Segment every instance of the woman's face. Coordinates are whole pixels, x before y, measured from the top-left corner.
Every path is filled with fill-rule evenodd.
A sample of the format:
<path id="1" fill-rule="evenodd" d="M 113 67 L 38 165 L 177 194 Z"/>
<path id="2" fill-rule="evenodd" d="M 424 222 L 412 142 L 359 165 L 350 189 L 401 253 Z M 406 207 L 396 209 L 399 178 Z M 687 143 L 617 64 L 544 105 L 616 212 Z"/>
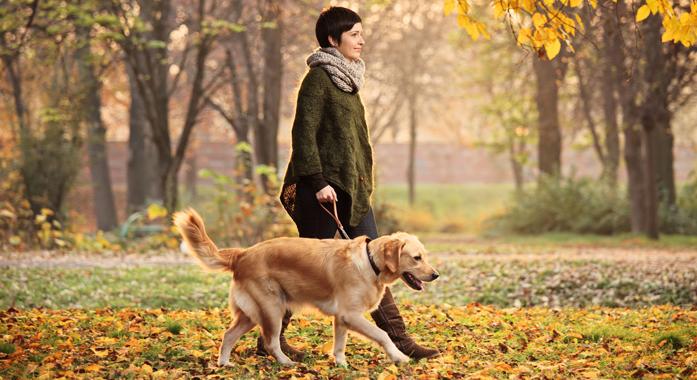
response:
<path id="1" fill-rule="evenodd" d="M 343 56 L 350 60 L 358 60 L 361 54 L 362 48 L 365 43 L 362 33 L 362 23 L 356 23 L 350 30 L 342 33 L 340 44 L 337 44 L 335 40 L 330 36 L 329 39 L 330 43 L 341 52 Z"/>

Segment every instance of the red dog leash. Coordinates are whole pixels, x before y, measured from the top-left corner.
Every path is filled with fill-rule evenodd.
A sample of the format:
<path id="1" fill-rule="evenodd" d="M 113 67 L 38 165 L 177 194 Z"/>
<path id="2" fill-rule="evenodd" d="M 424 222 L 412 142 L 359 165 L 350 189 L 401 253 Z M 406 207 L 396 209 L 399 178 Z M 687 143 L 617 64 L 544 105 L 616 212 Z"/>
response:
<path id="1" fill-rule="evenodd" d="M 322 202 L 318 200 L 319 204 L 334 220 L 343 239 L 351 240 L 350 239 L 348 235 L 345 231 L 343 226 L 338 216 L 337 208 L 335 200 L 332 200 L 333 206 L 333 213 L 326 207 L 324 206 Z"/>
<path id="2" fill-rule="evenodd" d="M 347 233 L 346 233 L 342 224 L 338 217 L 336 202 L 337 201 L 333 200 L 333 213 L 320 202 L 319 203 L 320 205 L 334 220 L 343 239 L 351 240 L 350 239 Z M 366 242 L 366 253 L 370 264 L 376 276 L 379 276 L 381 271 L 376 264 L 370 251 L 367 243 L 370 242 L 371 239 L 367 237 Z"/>

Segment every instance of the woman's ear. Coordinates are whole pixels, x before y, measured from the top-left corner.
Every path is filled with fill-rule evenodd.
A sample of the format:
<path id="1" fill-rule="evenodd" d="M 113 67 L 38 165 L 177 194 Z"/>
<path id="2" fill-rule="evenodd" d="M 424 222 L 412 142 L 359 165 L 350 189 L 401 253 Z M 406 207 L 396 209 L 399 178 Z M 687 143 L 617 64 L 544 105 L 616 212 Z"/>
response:
<path id="1" fill-rule="evenodd" d="M 398 239 L 394 239 L 385 243 L 383 250 L 383 257 L 385 266 L 388 270 L 393 273 L 397 273 L 399 269 L 400 255 L 401 257 L 402 250 L 406 243 Z"/>
<path id="2" fill-rule="evenodd" d="M 331 46 L 336 48 L 337 46 L 338 48 L 338 44 L 337 42 L 332 36 L 328 36 L 328 40 Z"/>

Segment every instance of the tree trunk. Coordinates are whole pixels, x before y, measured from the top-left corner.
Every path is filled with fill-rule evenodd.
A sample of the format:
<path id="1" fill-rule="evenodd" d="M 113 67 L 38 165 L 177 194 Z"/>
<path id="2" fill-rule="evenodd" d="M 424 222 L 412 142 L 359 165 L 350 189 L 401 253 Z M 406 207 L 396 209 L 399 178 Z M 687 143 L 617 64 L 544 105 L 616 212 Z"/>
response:
<path id="1" fill-rule="evenodd" d="M 408 164 L 407 174 L 408 186 L 408 200 L 410 205 L 413 206 L 415 202 L 415 171 L 417 128 L 417 96 L 414 90 L 410 90 L 407 101 L 409 112 L 409 141 Z"/>
<path id="2" fill-rule="evenodd" d="M 207 17 L 206 12 L 208 8 L 205 0 L 199 0 L 196 5 L 196 22 L 189 23 L 190 34 L 196 36 L 195 42 L 191 45 L 195 52 L 194 67 L 191 71 L 186 70 L 187 80 L 190 84 L 187 109 L 180 135 L 173 153 L 172 139 L 169 124 L 169 99 L 175 88 L 169 88 L 177 83 L 168 81 L 171 58 L 168 54 L 167 44 L 170 40 L 173 0 L 144 0 L 140 2 L 142 19 L 152 27 L 144 34 L 146 40 L 162 42 L 157 44 L 147 44 L 143 49 L 129 41 L 121 45 L 126 53 L 130 67 L 133 71 L 136 84 L 145 105 L 146 114 L 157 153 L 157 166 L 158 183 L 163 195 L 163 203 L 169 214 L 175 212 L 178 201 L 178 180 L 177 175 L 181 167 L 193 129 L 197 122 L 207 96 L 206 92 L 215 87 L 214 82 L 219 73 L 213 76 L 204 84 L 207 57 L 217 36 L 204 31 L 203 26 Z M 143 38 L 139 35 L 135 38 Z"/>
<path id="3" fill-rule="evenodd" d="M 160 168 L 158 150 L 154 142 L 152 134 L 152 129 L 147 118 L 144 125 L 145 127 L 145 155 L 146 177 L 147 195 L 145 201 L 145 205 L 153 202 L 162 204 L 164 200 L 164 194 L 162 188 L 159 183 L 158 176 L 159 166 Z"/>
<path id="4" fill-rule="evenodd" d="M 20 137 L 20 139 L 28 133 L 28 123 L 26 117 L 27 115 L 25 103 L 23 97 L 22 81 L 20 71 L 19 72 L 18 56 L 2 55 L 2 59 L 6 69 L 8 79 L 11 85 L 15 110 Z"/>
<path id="5" fill-rule="evenodd" d="M 579 57 L 574 61 L 578 80 L 579 95 L 582 108 L 582 111 L 592 138 L 594 149 L 603 167 L 601 177 L 603 177 L 607 171 L 607 165 L 606 154 L 599 137 L 593 115 L 592 105 L 593 99 L 592 93 L 593 93 L 591 85 L 594 81 L 585 77 L 582 66 L 587 64 L 587 60 Z"/>
<path id="6" fill-rule="evenodd" d="M 616 5 L 615 12 L 607 12 L 604 28 L 609 31 L 614 28 L 617 32 L 609 33 L 604 42 L 608 46 L 603 46 L 604 56 L 615 69 L 612 73 L 613 77 L 612 81 L 617 89 L 621 113 L 622 127 L 622 132 L 624 136 L 624 159 L 627 176 L 627 189 L 630 205 L 630 224 L 632 233 L 642 233 L 645 225 L 645 211 L 644 206 L 645 194 L 642 161 L 641 134 L 637 120 L 638 108 L 636 102 L 638 87 L 636 78 L 639 72 L 636 64 L 627 65 L 624 42 L 619 32 L 621 19 L 629 16 L 624 3 L 620 2 Z"/>
<path id="7" fill-rule="evenodd" d="M 643 147 L 645 151 L 644 168 L 644 187 L 646 190 L 646 194 L 644 202 L 645 217 L 644 231 L 649 238 L 654 239 L 658 239 L 658 199 L 656 179 L 656 153 L 655 142 L 658 132 L 656 126 L 649 121 L 642 120 L 642 133 Z"/>
<path id="8" fill-rule="evenodd" d="M 671 118 L 666 111 L 656 116 L 661 118 L 658 121 L 655 143 L 656 157 L 656 177 L 660 202 L 672 207 L 676 205 L 676 191 L 673 148 L 674 146 L 674 137 L 671 130 Z"/>
<path id="9" fill-rule="evenodd" d="M 534 56 L 533 61 L 533 66 L 536 77 L 537 90 L 536 95 L 536 102 L 539 116 L 538 127 L 538 165 L 539 173 L 554 176 L 559 176 L 561 168 L 561 134 L 558 113 L 558 87 L 557 80 L 560 79 L 555 68 L 555 64 L 547 59 L 540 59 Z"/>
<path id="10" fill-rule="evenodd" d="M 646 190 L 644 186 L 644 170 L 642 166 L 642 138 L 638 128 L 631 126 L 625 126 L 624 131 L 625 148 L 624 151 L 625 164 L 627 172 L 628 182 L 628 190 L 630 202 L 630 215 L 631 229 L 633 233 L 643 233 L 646 222 L 646 212 L 645 208 Z"/>
<path id="11" fill-rule="evenodd" d="M 145 106 L 134 79 L 132 70 L 127 67 L 127 73 L 131 98 L 129 110 L 129 130 L 127 176 L 127 200 L 126 213 L 129 215 L 146 207 L 147 199 L 160 194 L 153 190 L 158 189 L 156 177 L 157 155 L 152 154 L 154 149 L 148 135 L 148 122 L 145 116 Z M 154 197 L 159 199 L 163 197 Z"/>
<path id="12" fill-rule="evenodd" d="M 656 179 L 658 198 L 661 202 L 674 207 L 676 200 L 676 193 L 673 150 L 674 140 L 671 128 L 672 115 L 670 110 L 669 89 L 670 83 L 676 75 L 675 67 L 671 65 L 670 53 L 661 41 L 661 21 L 655 18 L 650 18 L 644 25 L 645 48 L 644 46 L 646 63 L 645 74 L 645 81 L 648 90 L 644 100 L 643 124 L 646 128 L 650 128 L 651 146 L 655 161 L 653 165 Z"/>
<path id="13" fill-rule="evenodd" d="M 655 129 L 651 131 L 651 138 L 649 141 L 652 145 L 655 160 L 654 165 L 655 176 L 658 198 L 659 202 L 671 207 L 676 205 L 676 192 L 673 149 L 674 145 L 674 137 L 671 129 L 672 115 L 669 109 L 667 94 L 668 78 L 661 78 L 659 83 L 656 84 L 660 89 L 647 96 L 644 107 L 646 107 L 648 127 Z"/>
<path id="14" fill-rule="evenodd" d="M 153 132 L 155 135 L 159 133 L 160 137 L 156 138 L 155 145 L 157 153 L 159 186 L 158 192 L 163 195 L 162 202 L 165 207 L 169 207 L 166 205 L 176 205 L 176 195 L 173 200 L 169 198 L 172 194 L 172 190 L 168 188 L 170 181 L 170 171 L 173 167 L 173 156 L 171 150 L 171 146 L 169 132 L 169 122 L 163 118 L 158 118 L 157 121 L 162 125 L 154 125 Z M 171 213 L 174 209 L 167 208 Z M 176 186 L 173 191 L 176 193 Z M 176 185 L 176 177 L 174 182 Z"/>
<path id="15" fill-rule="evenodd" d="M 658 155 L 661 150 L 657 145 L 666 145 L 660 135 L 661 127 L 660 122 L 666 119 L 663 114 L 667 113 L 667 88 L 669 82 L 666 78 L 665 68 L 666 64 L 662 51 L 660 32 L 661 26 L 659 18 L 649 18 L 644 25 L 646 46 L 644 48 L 646 63 L 644 70 L 644 80 L 647 86 L 647 91 L 644 97 L 641 109 L 641 118 L 643 146 L 645 153 L 644 172 L 645 170 L 644 182 L 646 190 L 645 211 L 646 218 L 644 228 L 648 238 L 658 239 L 658 204 L 657 163 Z"/>
<path id="16" fill-rule="evenodd" d="M 170 214 L 174 212 L 178 205 L 178 197 L 177 193 L 178 187 L 178 174 L 183 162 L 193 129 L 197 122 L 200 111 L 203 107 L 204 97 L 203 80 L 204 78 L 206 58 L 210 50 L 210 40 L 204 39 L 199 43 L 196 59 L 196 63 L 193 78 L 188 106 L 183 128 L 176 147 L 175 153 L 169 162 L 167 173 L 167 178 L 165 190 L 165 202 L 167 209 Z M 202 21 L 203 14 L 202 10 L 199 10 Z M 203 1 L 199 7 L 203 8 Z"/>
<path id="17" fill-rule="evenodd" d="M 185 189 L 189 202 L 195 201 L 197 196 L 197 173 L 198 169 L 197 164 L 197 157 L 195 153 L 191 153 L 185 160 L 184 172 L 185 184 Z"/>
<path id="18" fill-rule="evenodd" d="M 107 231 L 114 229 L 118 223 L 110 176 L 106 143 L 106 130 L 101 117 L 101 98 L 100 94 L 101 86 L 91 63 L 90 43 L 88 30 L 81 34 L 88 37 L 86 43 L 76 51 L 76 58 L 78 62 L 79 79 L 83 89 L 80 95 L 83 100 L 82 105 L 83 119 L 87 124 L 87 146 L 94 201 L 94 207 L 96 215 L 98 230 Z"/>
<path id="19" fill-rule="evenodd" d="M 618 103 L 616 97 L 616 87 L 618 83 L 619 76 L 617 72 L 621 67 L 615 66 L 613 56 L 616 55 L 615 49 L 622 49 L 616 15 L 606 11 L 602 14 L 603 20 L 603 28 L 605 36 L 602 43 L 602 49 L 601 88 L 603 107 L 603 112 L 605 127 L 605 163 L 603 169 L 603 179 L 607 181 L 613 188 L 616 187 L 618 174 L 620 150 L 618 115 Z"/>
<path id="20" fill-rule="evenodd" d="M 509 160 L 513 174 L 515 183 L 515 188 L 517 193 L 521 193 L 523 191 L 524 181 L 523 172 L 523 168 L 517 157 L 518 155 L 519 149 L 516 148 L 516 139 L 514 133 L 508 133 L 508 146 Z"/>
<path id="21" fill-rule="evenodd" d="M 134 50 L 129 51 L 129 61 L 140 96 L 143 101 L 145 111 L 157 158 L 157 169 L 158 187 L 155 193 L 162 196 L 162 204 L 176 204 L 176 196 L 174 200 L 167 199 L 168 195 L 167 183 L 172 162 L 172 146 L 169 125 L 169 101 L 170 93 L 168 77 L 169 73 L 169 61 L 167 47 L 153 46 L 148 48 L 145 52 Z M 141 12 L 143 20 L 151 25 L 152 29 L 145 35 L 147 39 L 158 41 L 168 42 L 171 28 L 170 15 L 172 5 L 170 0 L 147 0 L 140 3 L 142 7 Z"/>
<path id="22" fill-rule="evenodd" d="M 646 203 L 647 191 L 645 177 L 644 150 L 642 146 L 642 130 L 640 124 L 640 115 L 642 111 L 636 102 L 639 97 L 640 72 L 637 64 L 626 58 L 624 43 L 619 33 L 614 33 L 607 38 L 606 42 L 612 45 L 605 50 L 610 53 L 609 58 L 615 68 L 613 81 L 618 91 L 624 141 L 624 158 L 627 175 L 627 188 L 630 204 L 630 214 L 631 232 L 636 233 L 645 233 L 647 216 Z M 629 13 L 625 3 L 619 1 L 616 6 L 616 15 L 610 15 L 611 21 L 616 22 L 625 17 L 629 17 Z"/>
<path id="23" fill-rule="evenodd" d="M 236 186 L 237 195 L 239 199 L 248 202 L 252 202 L 255 195 L 253 192 L 249 192 L 246 185 L 254 182 L 254 173 L 253 152 L 251 149 L 251 144 L 248 137 L 247 127 L 234 129 L 239 133 L 237 136 L 237 142 L 235 148 L 235 169 L 234 173 L 236 182 L 240 186 Z"/>
<path id="24" fill-rule="evenodd" d="M 253 172 L 253 159 L 251 150 L 247 149 L 240 149 L 236 149 L 235 166 L 236 175 L 239 183 L 249 182 L 250 183 L 254 181 Z M 251 146 L 245 127 L 244 134 L 237 135 L 237 145 L 241 144 Z"/>
<path id="25" fill-rule="evenodd" d="M 178 170 L 176 170 L 174 165 L 169 165 L 170 169 L 165 172 L 163 180 L 164 194 L 164 207 L 168 210 L 168 214 L 172 214 L 177 209 L 178 205 L 178 178 L 177 176 Z"/>
<path id="26" fill-rule="evenodd" d="M 264 49 L 263 92 L 263 121 L 260 126 L 255 132 L 256 154 L 258 163 L 278 168 L 278 153 L 277 138 L 280 115 L 280 105 L 281 99 L 283 66 L 281 50 L 282 46 L 282 31 L 281 6 L 280 1 L 266 0 L 263 18 L 268 22 L 274 22 L 276 27 L 266 27 L 262 29 L 262 37 Z M 266 179 L 262 178 L 262 183 L 266 191 L 276 191 L 276 189 L 268 189 Z"/>
<path id="27" fill-rule="evenodd" d="M 603 80 L 602 88 L 603 98 L 603 105 L 605 129 L 605 151 L 602 178 L 613 187 L 617 185 L 619 162 L 620 147 L 619 142 L 619 127 L 617 119 L 617 108 L 614 96 L 612 82 L 608 85 L 606 85 L 607 80 Z"/>

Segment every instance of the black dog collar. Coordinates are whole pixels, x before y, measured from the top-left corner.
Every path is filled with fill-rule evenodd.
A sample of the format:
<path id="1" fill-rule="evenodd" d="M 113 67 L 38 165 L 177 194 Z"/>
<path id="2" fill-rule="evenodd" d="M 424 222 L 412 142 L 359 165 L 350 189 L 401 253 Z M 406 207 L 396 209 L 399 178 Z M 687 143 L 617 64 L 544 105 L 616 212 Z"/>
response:
<path id="1" fill-rule="evenodd" d="M 377 276 L 379 276 L 380 272 L 380 271 L 373 259 L 372 254 L 371 256 L 370 250 L 368 244 L 371 240 L 370 238 L 366 238 L 366 250 L 369 261 L 372 268 L 376 275 Z"/>

